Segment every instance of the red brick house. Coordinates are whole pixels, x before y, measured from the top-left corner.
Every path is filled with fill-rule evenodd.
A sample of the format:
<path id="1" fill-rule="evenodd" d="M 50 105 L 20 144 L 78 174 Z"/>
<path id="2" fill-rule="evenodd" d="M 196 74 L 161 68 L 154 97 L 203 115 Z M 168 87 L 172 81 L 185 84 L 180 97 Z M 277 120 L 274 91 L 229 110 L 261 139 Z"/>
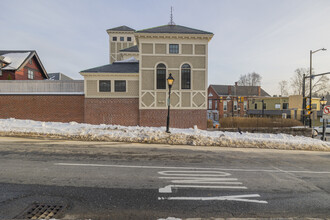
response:
<path id="1" fill-rule="evenodd" d="M 0 50 L 0 80 L 43 80 L 49 78 L 47 73 L 41 62 L 39 57 L 36 51 L 32 50 L 21 51 L 13 50 Z"/>
<path id="2" fill-rule="evenodd" d="M 248 104 L 248 98 L 255 97 L 269 97 L 270 95 L 259 86 L 240 86 L 236 85 L 210 85 L 208 88 L 208 118 L 217 121 L 223 117 L 243 117 L 247 116 Z"/>

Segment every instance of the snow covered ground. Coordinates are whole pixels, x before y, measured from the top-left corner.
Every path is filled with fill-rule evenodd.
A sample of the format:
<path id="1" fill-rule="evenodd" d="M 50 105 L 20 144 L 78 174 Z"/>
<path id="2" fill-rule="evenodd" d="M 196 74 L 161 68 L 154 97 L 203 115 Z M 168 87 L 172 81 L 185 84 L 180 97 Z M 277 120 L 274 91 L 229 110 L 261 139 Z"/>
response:
<path id="1" fill-rule="evenodd" d="M 12 119 L 0 119 L 0 135 L 5 136 L 32 136 L 55 137 L 63 137 L 70 140 L 111 141 L 161 144 L 184 145 L 215 146 L 227 147 L 250 148 L 284 149 L 291 150 L 307 150 L 330 151 L 330 143 L 306 137 L 283 134 L 244 133 L 215 131 L 206 131 L 195 128 L 185 129 L 178 129 L 170 128 L 171 134 L 165 133 L 165 127 L 143 127 L 135 126 L 103 125 L 94 125 L 72 122 L 68 123 L 52 122 L 44 122 L 28 120 L 21 120 L 10 118 Z"/>

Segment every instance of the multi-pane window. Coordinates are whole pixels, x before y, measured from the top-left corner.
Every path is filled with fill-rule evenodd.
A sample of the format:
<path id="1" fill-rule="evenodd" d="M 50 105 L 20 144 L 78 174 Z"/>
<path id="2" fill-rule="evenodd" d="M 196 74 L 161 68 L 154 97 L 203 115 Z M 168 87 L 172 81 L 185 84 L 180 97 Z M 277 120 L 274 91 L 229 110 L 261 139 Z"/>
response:
<path id="1" fill-rule="evenodd" d="M 209 100 L 209 102 L 208 109 L 212 109 L 212 100 Z"/>
<path id="2" fill-rule="evenodd" d="M 169 44 L 169 53 L 174 54 L 178 54 L 179 52 L 179 45 L 177 44 Z"/>
<path id="3" fill-rule="evenodd" d="M 157 84 L 157 89 L 166 89 L 166 66 L 163 64 L 159 64 L 158 63 L 156 72 Z"/>
<path id="4" fill-rule="evenodd" d="M 181 68 L 181 89 L 191 89 L 191 68 L 189 64 L 183 64 Z"/>
<path id="5" fill-rule="evenodd" d="M 115 92 L 126 92 L 126 81 L 124 80 L 115 80 Z"/>
<path id="6" fill-rule="evenodd" d="M 29 64 L 32 64 L 32 57 L 29 61 Z"/>
<path id="7" fill-rule="evenodd" d="M 288 105 L 290 104 L 286 103 L 283 103 L 283 109 L 288 109 Z M 316 109 L 316 108 L 315 107 L 315 109 Z"/>
<path id="8" fill-rule="evenodd" d="M 33 70 L 28 69 L 28 79 L 34 79 L 34 74 Z"/>
<path id="9" fill-rule="evenodd" d="M 131 37 L 127 37 L 127 41 L 131 41 Z"/>
<path id="10" fill-rule="evenodd" d="M 234 101 L 234 111 L 237 111 L 237 101 Z"/>
<path id="11" fill-rule="evenodd" d="M 218 107 L 218 103 L 216 99 L 215 101 L 215 107 L 216 111 Z"/>
<path id="12" fill-rule="evenodd" d="M 124 37 L 120 37 L 120 41 L 124 41 Z"/>
<path id="13" fill-rule="evenodd" d="M 226 111 L 227 111 L 227 101 L 224 101 L 223 104 L 223 110 Z"/>
<path id="14" fill-rule="evenodd" d="M 109 80 L 100 80 L 99 83 L 99 92 L 110 92 L 111 90 L 111 81 Z"/>
<path id="15" fill-rule="evenodd" d="M 113 41 L 117 41 L 117 37 L 113 37 L 112 39 Z"/>
<path id="16" fill-rule="evenodd" d="M 247 109 L 247 101 L 244 101 L 244 111 L 248 110 Z"/>
<path id="17" fill-rule="evenodd" d="M 266 109 L 266 103 L 263 103 L 263 109 Z"/>

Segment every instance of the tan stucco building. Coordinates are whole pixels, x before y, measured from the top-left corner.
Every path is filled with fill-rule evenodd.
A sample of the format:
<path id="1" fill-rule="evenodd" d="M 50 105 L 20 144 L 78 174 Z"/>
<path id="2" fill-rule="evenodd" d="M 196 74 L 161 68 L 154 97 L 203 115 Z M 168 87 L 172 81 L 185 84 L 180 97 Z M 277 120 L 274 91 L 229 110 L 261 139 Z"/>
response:
<path id="1" fill-rule="evenodd" d="M 110 64 L 82 71 L 80 75 L 84 75 L 85 91 L 85 121 L 89 123 L 103 123 L 127 125 L 156 126 L 165 126 L 167 114 L 168 86 L 166 80 L 171 72 L 175 80 L 171 92 L 171 127 L 191 127 L 195 125 L 202 129 L 206 129 L 207 107 L 208 56 L 208 42 L 214 37 L 212 33 L 177 25 L 166 25 L 137 31 L 126 26 L 108 29 L 110 47 L 109 52 L 109 58 Z"/>
<path id="2" fill-rule="evenodd" d="M 287 117 L 292 119 L 301 120 L 303 116 L 304 112 L 302 107 L 303 103 L 303 99 L 302 95 L 292 95 L 287 97 L 270 97 L 254 98 L 249 100 L 249 107 L 248 114 L 251 116 L 260 116 L 264 115 L 266 117 Z M 315 121 L 314 124 L 319 124 L 319 119 L 321 115 L 321 111 L 320 98 L 312 98 L 312 110 L 311 112 L 312 120 Z"/>

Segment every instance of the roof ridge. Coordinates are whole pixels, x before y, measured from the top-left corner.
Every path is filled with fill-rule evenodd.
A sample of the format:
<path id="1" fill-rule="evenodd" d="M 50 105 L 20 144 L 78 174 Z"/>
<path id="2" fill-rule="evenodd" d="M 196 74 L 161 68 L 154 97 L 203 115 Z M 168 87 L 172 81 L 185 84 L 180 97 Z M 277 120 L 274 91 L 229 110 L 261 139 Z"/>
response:
<path id="1" fill-rule="evenodd" d="M 145 29 L 139 30 L 135 32 L 138 33 L 166 33 L 183 34 L 212 34 L 213 36 L 213 33 L 205 31 L 198 29 L 188 27 L 180 25 L 173 25 L 165 24 L 167 25 L 163 25 Z"/>
<path id="2" fill-rule="evenodd" d="M 147 28 L 135 31 L 138 32 L 143 31 L 156 28 L 167 26 L 170 26 L 168 25 L 159 25 L 161 26 L 150 27 L 152 28 Z M 173 26 L 178 26 L 176 25 L 170 25 Z"/>
<path id="3" fill-rule="evenodd" d="M 108 29 L 106 30 L 109 31 L 131 31 L 135 32 L 136 30 L 125 25 L 122 25 L 120 26 Z M 123 30 L 118 30 L 118 29 L 122 29 Z M 124 30 L 124 29 L 128 29 L 129 30 Z"/>

